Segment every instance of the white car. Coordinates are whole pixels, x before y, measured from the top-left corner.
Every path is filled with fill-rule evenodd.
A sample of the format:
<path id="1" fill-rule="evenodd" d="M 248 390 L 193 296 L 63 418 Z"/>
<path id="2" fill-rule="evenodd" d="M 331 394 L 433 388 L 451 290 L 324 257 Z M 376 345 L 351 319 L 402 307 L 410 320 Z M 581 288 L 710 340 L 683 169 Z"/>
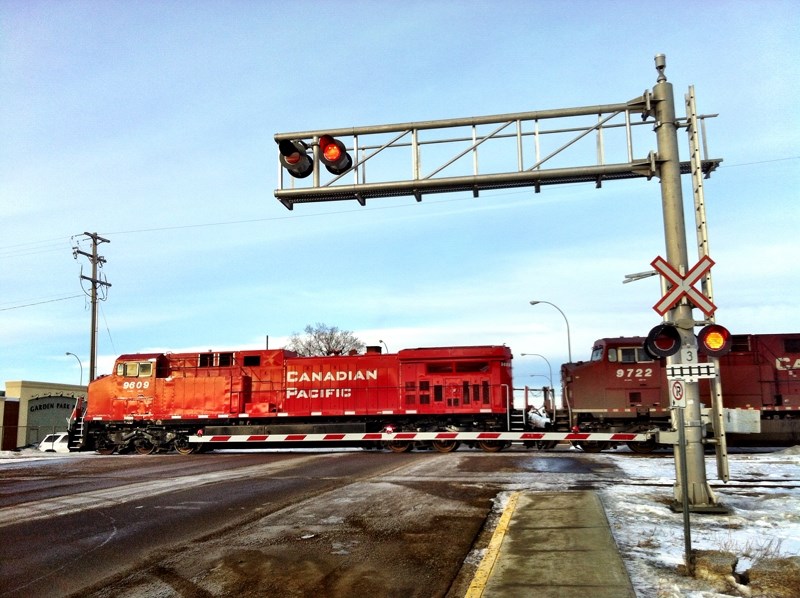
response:
<path id="1" fill-rule="evenodd" d="M 68 445 L 69 440 L 67 432 L 48 434 L 38 445 L 38 450 L 45 452 L 70 453 Z"/>

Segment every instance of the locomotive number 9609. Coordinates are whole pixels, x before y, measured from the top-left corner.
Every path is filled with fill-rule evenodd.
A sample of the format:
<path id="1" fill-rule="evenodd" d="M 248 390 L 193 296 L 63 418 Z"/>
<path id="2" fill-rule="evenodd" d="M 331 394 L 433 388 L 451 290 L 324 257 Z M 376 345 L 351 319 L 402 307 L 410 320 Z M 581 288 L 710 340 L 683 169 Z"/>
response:
<path id="1" fill-rule="evenodd" d="M 150 385 L 150 381 L 127 381 L 123 383 L 123 389 L 129 390 L 130 389 L 147 389 Z"/>
<path id="2" fill-rule="evenodd" d="M 620 368 L 616 370 L 616 378 L 634 378 L 652 377 L 653 373 L 652 368 Z"/>

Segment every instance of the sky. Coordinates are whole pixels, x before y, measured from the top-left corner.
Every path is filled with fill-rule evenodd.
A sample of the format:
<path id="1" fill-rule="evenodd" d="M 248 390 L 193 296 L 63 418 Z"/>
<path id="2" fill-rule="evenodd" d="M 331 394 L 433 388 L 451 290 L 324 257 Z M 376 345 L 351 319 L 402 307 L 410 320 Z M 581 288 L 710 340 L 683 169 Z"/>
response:
<path id="1" fill-rule="evenodd" d="M 279 183 L 274 134 L 628 102 L 656 84 L 655 54 L 666 55 L 666 76 L 674 87 L 679 117 L 684 115 L 683 96 L 693 84 L 700 114 L 719 114 L 706 122 L 709 153 L 724 163 L 704 182 L 717 321 L 737 333 L 799 332 L 800 282 L 797 263 L 800 116 L 793 102 L 800 78 L 800 6 L 791 1 L 672 3 L 659 10 L 623 1 L 477 1 L 381 2 L 60 1 L 0 0 L 0 384 L 13 379 L 77 384 L 88 379 L 91 322 L 86 280 L 90 262 L 72 250 L 92 252 L 84 232 L 101 234 L 102 276 L 110 285 L 99 309 L 97 374 L 109 373 L 116 355 L 135 352 L 282 347 L 290 336 L 317 322 L 351 331 L 367 344 L 385 344 L 391 352 L 418 346 L 507 344 L 515 354 L 515 386 L 543 386 L 568 358 L 567 322 L 573 359 L 587 359 L 596 338 L 645 334 L 662 319 L 652 308 L 662 294 L 656 277 L 622 285 L 625 274 L 650 270 L 650 261 L 666 252 L 658 179 L 545 186 L 538 195 L 530 188 L 426 195 L 420 203 L 409 197 L 296 205 L 290 212 L 272 195 Z M 691 179 L 682 178 L 687 223 L 693 222 Z M 657 149 L 652 133 L 637 154 Z M 686 135 L 679 132 L 681 158 L 688 159 Z"/>

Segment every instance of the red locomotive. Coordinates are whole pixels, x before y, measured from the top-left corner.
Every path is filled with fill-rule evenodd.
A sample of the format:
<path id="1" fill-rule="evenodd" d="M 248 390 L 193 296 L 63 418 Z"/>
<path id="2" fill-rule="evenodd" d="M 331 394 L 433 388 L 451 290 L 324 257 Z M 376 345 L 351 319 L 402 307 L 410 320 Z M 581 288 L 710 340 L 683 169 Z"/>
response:
<path id="1" fill-rule="evenodd" d="M 292 439 L 301 434 L 327 434 L 346 441 L 350 434 L 372 434 L 371 438 L 382 438 L 382 432 L 493 432 L 509 430 L 512 392 L 511 351 L 503 346 L 406 349 L 396 354 L 383 354 L 373 346 L 363 355 L 300 357 L 286 350 L 248 350 L 227 352 L 132 354 L 118 357 L 113 373 L 90 383 L 86 405 L 79 405 L 70 427 L 76 448 L 110 452 L 131 449 L 143 454 L 173 448 L 186 454 L 204 445 L 194 440 L 242 438 L 249 440 Z M 430 447 L 444 453 L 455 449 L 460 441 L 451 433 L 430 442 Z M 499 450 L 505 443 L 490 435 L 476 442 L 486 450 Z M 408 450 L 413 443 L 396 436 L 385 446 L 397 452 Z"/>
<path id="2" fill-rule="evenodd" d="M 641 337 L 600 338 L 594 345 L 590 361 L 561 365 L 563 409 L 557 412 L 557 428 L 577 428 L 583 431 L 633 431 L 669 427 L 669 402 L 664 359 L 653 359 L 643 348 L 645 339 Z M 728 441 L 734 445 L 752 444 L 767 445 L 800 443 L 800 334 L 732 335 L 731 352 L 719 359 L 724 407 L 760 410 L 762 432 L 757 435 L 730 435 Z M 700 397 L 705 406 L 710 406 L 708 382 L 700 381 Z M 631 449 L 644 452 L 654 448 L 654 444 L 631 443 Z M 607 444 L 599 443 L 583 447 L 601 451 Z"/>

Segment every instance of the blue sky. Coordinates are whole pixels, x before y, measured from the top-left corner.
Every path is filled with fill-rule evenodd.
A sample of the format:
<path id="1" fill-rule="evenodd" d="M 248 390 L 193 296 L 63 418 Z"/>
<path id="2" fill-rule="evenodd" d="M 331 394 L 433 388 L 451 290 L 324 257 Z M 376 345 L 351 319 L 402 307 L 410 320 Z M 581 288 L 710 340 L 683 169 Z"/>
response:
<path id="1" fill-rule="evenodd" d="M 565 322 L 550 305 L 529 306 L 531 298 L 555 302 L 570 319 L 573 358 L 586 359 L 595 338 L 645 333 L 661 319 L 652 309 L 661 294 L 655 278 L 623 286 L 623 275 L 644 270 L 665 250 L 658 180 L 546 187 L 538 195 L 527 189 L 426 196 L 420 204 L 409 198 L 299 205 L 290 213 L 273 196 L 278 174 L 274 133 L 483 115 L 624 102 L 656 84 L 653 55 L 664 52 L 681 116 L 683 94 L 694 84 L 700 113 L 719 113 L 707 125 L 710 154 L 725 161 L 705 185 L 718 321 L 736 332 L 797 332 L 800 325 L 798 254 L 800 121 L 795 103 L 800 79 L 800 7 L 794 2 L 673 2 L 659 9 L 634 2 L 538 1 L 391 2 L 48 2 L 2 0 L 0 10 L 0 379 L 78 383 L 77 353 L 88 376 L 90 313 L 78 278 L 88 261 L 73 259 L 72 248 L 88 230 L 111 240 L 100 247 L 110 288 L 99 319 L 99 373 L 107 373 L 117 354 L 152 350 L 227 349 L 282 345 L 290 335 L 317 321 L 351 330 L 369 345 L 384 341 L 392 352 L 406 347 L 460 344 L 507 344 L 515 351 L 515 384 L 543 384 L 547 364 L 522 352 L 544 354 L 556 371 L 567 355 Z M 690 178 L 684 177 L 684 202 L 691 203 Z"/>

